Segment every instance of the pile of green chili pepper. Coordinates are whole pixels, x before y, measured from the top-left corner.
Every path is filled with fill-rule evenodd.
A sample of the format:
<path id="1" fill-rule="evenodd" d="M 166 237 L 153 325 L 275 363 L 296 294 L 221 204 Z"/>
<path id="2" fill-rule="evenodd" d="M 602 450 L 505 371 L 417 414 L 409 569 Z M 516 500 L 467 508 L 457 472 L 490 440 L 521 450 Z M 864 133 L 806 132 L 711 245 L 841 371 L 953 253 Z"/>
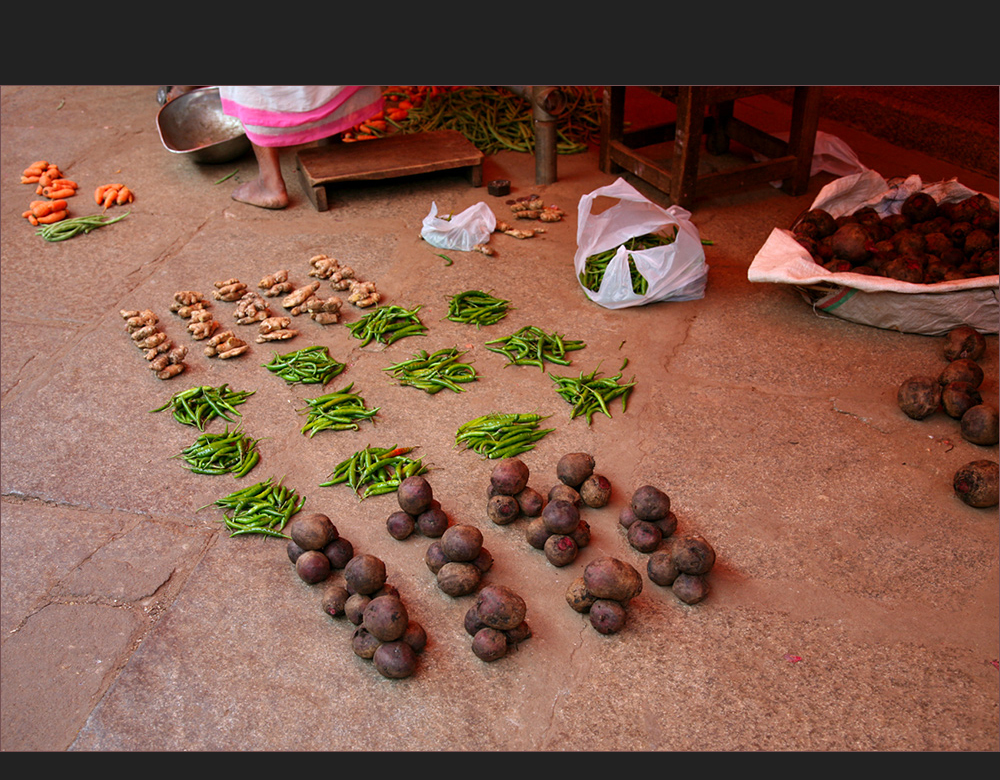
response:
<path id="1" fill-rule="evenodd" d="M 86 234 L 98 228 L 112 224 L 125 218 L 131 212 L 126 212 L 116 217 L 112 218 L 105 215 L 97 215 L 83 216 L 64 219 L 54 223 L 40 226 L 36 231 L 44 240 L 54 242 L 66 240 L 82 233 Z"/>
<path id="2" fill-rule="evenodd" d="M 555 429 L 540 429 L 539 424 L 545 417 L 532 413 L 491 413 L 466 422 L 457 429 L 455 440 L 456 446 L 461 446 L 474 451 L 488 459 L 499 459 L 515 457 L 532 449 L 537 441 Z"/>
<path id="3" fill-rule="evenodd" d="M 352 382 L 340 390 L 314 398 L 305 400 L 306 406 L 298 411 L 307 415 L 307 421 L 300 431 L 311 438 L 321 430 L 358 430 L 360 420 L 373 420 L 381 407 L 367 408 L 364 400 L 359 393 L 351 392 L 354 383 Z"/>
<path id="4" fill-rule="evenodd" d="M 589 426 L 592 422 L 593 415 L 600 412 L 611 418 L 609 406 L 610 402 L 617 398 L 621 398 L 621 409 L 625 412 L 628 397 L 636 384 L 635 378 L 623 383 L 621 371 L 613 377 L 601 377 L 597 369 L 587 374 L 582 373 L 576 378 L 549 374 L 557 386 L 557 393 L 573 407 L 571 419 L 581 416 L 585 417 Z"/>
<path id="5" fill-rule="evenodd" d="M 620 246 L 590 256 L 586 259 L 584 269 L 579 275 L 579 280 L 585 288 L 594 292 L 598 292 L 608 266 L 620 248 L 624 247 L 628 252 L 637 251 L 670 244 L 675 241 L 677 229 L 675 225 L 673 234 L 667 235 L 652 233 L 630 238 Z M 648 281 L 638 270 L 631 254 L 629 254 L 628 260 L 633 293 L 640 295 L 644 295 L 648 289 Z"/>
<path id="6" fill-rule="evenodd" d="M 397 447 L 383 448 L 370 445 L 337 464 L 324 482 L 320 483 L 321 488 L 345 483 L 359 495 L 360 500 L 373 496 L 396 491 L 402 481 L 408 477 L 425 473 L 429 470 L 420 458 L 410 458 L 409 454 L 415 447 Z"/>
<path id="7" fill-rule="evenodd" d="M 470 364 L 459 361 L 465 352 L 453 347 L 439 350 L 433 353 L 421 350 L 410 358 L 383 369 L 391 374 L 398 384 L 418 388 L 429 394 L 435 394 L 443 389 L 449 389 L 455 392 L 465 392 L 460 385 L 475 381 L 478 377 L 476 370 Z"/>
<path id="8" fill-rule="evenodd" d="M 487 156 L 503 150 L 529 153 L 535 150 L 535 138 L 533 112 L 529 101 L 501 87 L 481 86 L 462 86 L 444 91 L 424 101 L 422 105 L 409 109 L 406 120 L 392 123 L 397 130 L 408 133 L 448 129 L 459 132 Z M 559 88 L 568 102 L 556 118 L 556 153 L 568 154 L 586 151 L 589 143 L 595 143 L 600 137 L 602 96 L 589 87 L 564 86 Z"/>
<path id="9" fill-rule="evenodd" d="M 305 498 L 300 496 L 292 489 L 282 484 L 282 480 L 275 482 L 272 478 L 237 491 L 215 501 L 214 505 L 222 507 L 224 511 L 224 521 L 232 536 L 256 534 L 275 537 L 290 538 L 282 532 L 289 520 L 305 505 Z"/>
<path id="10" fill-rule="evenodd" d="M 236 478 L 244 477 L 259 461 L 260 455 L 257 446 L 258 440 L 247 435 L 238 427 L 231 432 L 228 425 L 223 433 L 203 433 L 179 454 L 190 471 L 200 474 L 215 475 L 230 473 Z"/>
<path id="11" fill-rule="evenodd" d="M 509 336 L 485 342 L 485 346 L 488 350 L 507 356 L 510 365 L 533 365 L 543 368 L 545 362 L 568 366 L 571 362 L 566 356 L 568 352 L 583 349 L 586 345 L 582 340 L 566 340 L 563 335 L 556 333 L 550 334 L 535 326 L 525 326 Z"/>
<path id="12" fill-rule="evenodd" d="M 507 315 L 510 301 L 495 297 L 488 293 L 478 290 L 469 290 L 455 295 L 450 299 L 447 319 L 455 322 L 473 324 L 478 328 L 484 325 L 491 325 L 497 323 Z"/>
<path id="13" fill-rule="evenodd" d="M 272 360 L 263 366 L 290 384 L 325 384 L 342 372 L 346 366 L 332 357 L 326 346 L 317 345 L 300 349 L 283 355 L 274 352 Z"/>
<path id="14" fill-rule="evenodd" d="M 358 320 L 346 325 L 353 336 L 362 341 L 361 347 L 373 341 L 388 345 L 402 338 L 409 336 L 424 334 L 427 329 L 417 315 L 422 306 L 416 306 L 412 311 L 396 305 L 385 305 L 374 309 Z"/>
<path id="15" fill-rule="evenodd" d="M 226 383 L 218 387 L 199 386 L 175 393 L 164 405 L 149 411 L 154 414 L 172 407 L 173 418 L 183 424 L 196 427 L 200 430 L 204 430 L 207 423 L 218 416 L 230 422 L 237 422 L 234 418 L 242 415 L 235 407 L 245 402 L 256 391 L 232 391 Z"/>

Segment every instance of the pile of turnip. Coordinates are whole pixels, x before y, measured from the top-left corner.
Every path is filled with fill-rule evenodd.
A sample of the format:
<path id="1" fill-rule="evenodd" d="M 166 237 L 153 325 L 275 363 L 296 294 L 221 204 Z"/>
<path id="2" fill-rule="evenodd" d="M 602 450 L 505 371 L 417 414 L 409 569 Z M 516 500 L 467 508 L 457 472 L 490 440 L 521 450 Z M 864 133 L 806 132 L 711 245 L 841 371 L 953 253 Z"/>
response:
<path id="1" fill-rule="evenodd" d="M 414 475 L 402 480 L 396 492 L 399 509 L 388 516 L 386 523 L 387 531 L 394 539 L 402 541 L 417 533 L 430 538 L 440 538 L 448 527 L 450 519 L 438 500 L 434 499 L 432 487 L 426 478 L 421 475 Z"/>
<path id="2" fill-rule="evenodd" d="M 491 584 L 483 587 L 479 592 L 475 603 L 466 612 L 464 623 L 465 629 L 472 638 L 472 650 L 477 657 L 486 662 L 493 662 L 503 657 L 520 643 L 531 636 L 531 630 L 526 620 L 526 604 L 522 597 L 510 588 L 502 585 Z"/>
<path id="3" fill-rule="evenodd" d="M 583 574 L 571 583 L 566 593 L 567 603 L 577 612 L 588 614 L 589 620 L 594 629 L 605 635 L 618 633 L 626 626 L 628 603 L 642 591 L 643 585 L 641 574 L 632 565 L 613 557 L 602 557 L 590 562 L 584 569 Z"/>
<path id="4" fill-rule="evenodd" d="M 897 389 L 897 404 L 906 416 L 915 420 L 925 420 L 940 411 L 959 421 L 960 435 L 970 443 L 986 447 L 996 445 L 1000 439 L 1000 416 L 995 402 L 985 401 L 981 392 L 985 376 L 979 361 L 986 352 L 986 340 L 982 334 L 967 325 L 950 330 L 945 339 L 942 352 L 947 365 L 938 373 L 913 375 L 904 380 Z M 953 488 L 957 496 L 968 505 L 976 507 L 992 507 L 998 504 L 998 463 L 987 459 L 977 459 L 962 466 L 953 477 Z"/>
<path id="5" fill-rule="evenodd" d="M 469 524 L 457 524 L 449 527 L 440 538 L 430 544 L 425 554 L 425 563 L 435 576 L 439 588 L 449 596 L 459 597 L 471 594 L 479 587 L 483 576 L 493 565 L 493 556 L 483 545 L 483 533 L 476 527 Z"/>

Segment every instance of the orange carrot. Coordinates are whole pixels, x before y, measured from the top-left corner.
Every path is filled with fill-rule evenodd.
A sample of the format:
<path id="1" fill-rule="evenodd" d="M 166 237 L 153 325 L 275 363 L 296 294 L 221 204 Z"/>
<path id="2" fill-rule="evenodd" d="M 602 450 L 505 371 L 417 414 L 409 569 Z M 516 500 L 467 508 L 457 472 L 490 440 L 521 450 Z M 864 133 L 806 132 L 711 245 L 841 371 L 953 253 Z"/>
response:
<path id="1" fill-rule="evenodd" d="M 123 186 L 118 193 L 115 201 L 117 205 L 122 205 L 129 202 L 133 202 L 134 198 L 131 192 L 127 187 Z"/>
<path id="2" fill-rule="evenodd" d="M 63 178 L 58 178 L 51 181 L 51 186 L 68 188 L 77 189 L 79 185 L 74 181 Z"/>
<path id="3" fill-rule="evenodd" d="M 39 223 L 37 218 L 32 214 L 29 211 L 28 219 L 30 223 L 34 226 L 38 226 Z"/>
<path id="4" fill-rule="evenodd" d="M 72 188 L 57 189 L 47 188 L 43 190 L 43 194 L 51 199 L 62 199 L 75 195 L 76 190 Z"/>
<path id="5" fill-rule="evenodd" d="M 101 205 L 104 199 L 104 195 L 109 185 L 101 185 L 96 188 L 94 195 L 95 201 L 97 205 Z"/>
<path id="6" fill-rule="evenodd" d="M 38 224 L 52 224 L 66 218 L 67 214 L 67 210 L 60 210 L 52 213 L 46 216 L 37 218 Z"/>
<path id="7" fill-rule="evenodd" d="M 113 205 L 117 196 L 117 190 L 109 188 L 106 192 L 103 204 L 103 207 L 106 209 Z"/>
<path id="8" fill-rule="evenodd" d="M 36 174 L 34 175 L 22 175 L 21 180 L 21 184 L 30 183 L 38 183 L 40 176 Z"/>

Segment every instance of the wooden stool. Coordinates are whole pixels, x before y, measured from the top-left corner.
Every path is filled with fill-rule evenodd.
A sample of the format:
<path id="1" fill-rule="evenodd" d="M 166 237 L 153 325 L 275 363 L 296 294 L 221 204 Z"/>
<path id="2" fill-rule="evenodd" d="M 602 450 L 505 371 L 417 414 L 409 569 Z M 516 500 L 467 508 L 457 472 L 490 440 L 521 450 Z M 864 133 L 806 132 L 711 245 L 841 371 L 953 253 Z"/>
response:
<path id="1" fill-rule="evenodd" d="M 733 117 L 734 103 L 738 99 L 791 88 L 786 86 L 642 86 L 645 90 L 676 105 L 676 121 L 626 132 L 624 128 L 626 86 L 606 86 L 604 90 L 600 147 L 600 169 L 607 173 L 624 171 L 646 182 L 662 194 L 663 200 L 687 208 L 695 198 L 719 194 L 753 185 L 780 180 L 784 191 L 792 195 L 802 195 L 808 187 L 822 90 L 820 86 L 795 86 L 788 142 Z M 709 154 L 720 155 L 728 151 L 730 139 L 770 159 L 726 170 L 699 173 L 699 158 L 703 135 Z M 673 140 L 673 157 L 664 164 L 643 153 L 643 148 Z"/>
<path id="2" fill-rule="evenodd" d="M 318 211 L 328 211 L 328 188 L 342 182 L 387 179 L 452 169 L 465 169 L 471 186 L 478 187 L 482 185 L 482 166 L 484 155 L 458 131 L 442 130 L 423 133 L 393 135 L 377 139 L 346 144 L 341 143 L 305 148 L 297 153 L 297 166 L 300 183 L 310 200 Z"/>

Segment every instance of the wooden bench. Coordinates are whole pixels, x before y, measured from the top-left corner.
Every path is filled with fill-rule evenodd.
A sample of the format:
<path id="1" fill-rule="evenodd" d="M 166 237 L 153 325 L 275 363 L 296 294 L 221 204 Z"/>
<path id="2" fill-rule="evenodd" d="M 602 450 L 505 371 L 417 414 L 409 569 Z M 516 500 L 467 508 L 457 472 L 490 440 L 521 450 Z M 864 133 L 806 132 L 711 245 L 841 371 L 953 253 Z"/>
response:
<path id="1" fill-rule="evenodd" d="M 626 132 L 626 86 L 609 86 L 604 90 L 599 168 L 606 173 L 626 172 L 651 185 L 661 196 L 660 200 L 687 208 L 699 197 L 715 195 L 772 181 L 782 181 L 782 190 L 793 195 L 803 194 L 808 186 L 818 120 L 822 86 L 642 86 L 652 94 L 676 105 L 676 120 Z M 794 89 L 791 123 L 787 142 L 734 117 L 734 105 L 738 99 L 789 89 Z M 767 158 L 760 162 L 751 162 L 724 170 L 701 171 L 699 158 L 703 139 L 708 154 L 723 155 L 729 150 L 730 141 L 735 141 Z M 648 147 L 673 141 L 672 154 L 665 160 L 646 153 Z"/>
<path id="2" fill-rule="evenodd" d="M 297 168 L 301 185 L 318 212 L 329 209 L 328 189 L 344 182 L 379 180 L 453 169 L 465 169 L 471 185 L 476 188 L 482 185 L 482 166 L 484 155 L 458 131 L 442 130 L 423 133 L 389 135 L 379 139 L 346 143 L 335 143 L 302 149 L 297 154 Z"/>

